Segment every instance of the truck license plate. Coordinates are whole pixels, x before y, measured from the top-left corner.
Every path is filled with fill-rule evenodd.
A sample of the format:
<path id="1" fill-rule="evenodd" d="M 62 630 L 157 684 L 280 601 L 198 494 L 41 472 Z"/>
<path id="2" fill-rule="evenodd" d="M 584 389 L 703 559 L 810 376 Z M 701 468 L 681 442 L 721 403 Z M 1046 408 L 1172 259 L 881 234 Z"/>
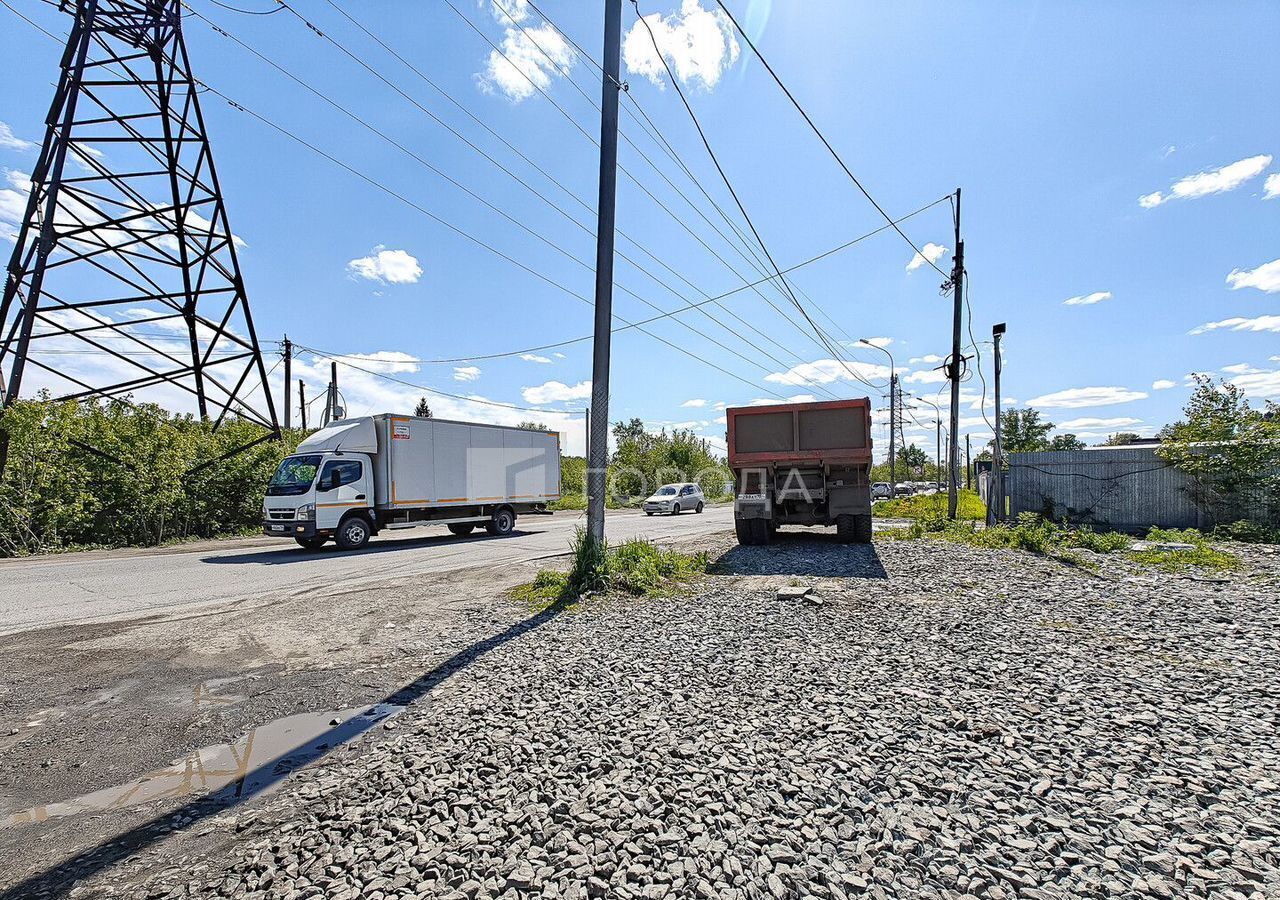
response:
<path id="1" fill-rule="evenodd" d="M 281 525 L 274 525 L 274 524 L 269 527 L 273 531 L 285 531 L 287 526 Z"/>
<path id="2" fill-rule="evenodd" d="M 766 496 L 763 494 L 741 494 L 737 496 L 740 501 L 755 502 L 762 502 L 766 500 Z"/>

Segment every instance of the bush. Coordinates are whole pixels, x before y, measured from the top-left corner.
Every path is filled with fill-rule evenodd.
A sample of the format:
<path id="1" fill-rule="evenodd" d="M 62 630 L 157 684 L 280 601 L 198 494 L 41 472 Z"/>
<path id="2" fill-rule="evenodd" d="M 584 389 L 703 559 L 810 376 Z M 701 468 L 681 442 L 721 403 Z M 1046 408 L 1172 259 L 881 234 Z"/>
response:
<path id="1" fill-rule="evenodd" d="M 1239 520 L 1227 525 L 1216 526 L 1211 533 L 1212 537 L 1217 540 L 1233 541 L 1243 543 L 1257 543 L 1280 544 L 1280 528 L 1261 525 L 1245 520 Z"/>
<path id="2" fill-rule="evenodd" d="M 1186 544 L 1189 548 L 1171 548 L 1153 547 L 1133 552 L 1132 557 L 1136 560 L 1168 572 L 1175 572 L 1194 567 L 1224 570 L 1239 567 L 1239 559 L 1232 554 L 1213 548 L 1204 534 L 1194 529 L 1169 529 L 1151 528 L 1146 540 L 1154 544 Z"/>
<path id="3" fill-rule="evenodd" d="M 268 441 L 223 460 L 218 458 L 265 435 L 262 427 L 239 419 L 227 419 L 218 430 L 190 416 L 172 414 L 155 405 L 135 405 L 121 401 L 28 401 L 11 406 L 0 421 L 9 439 L 7 467 L 0 485 L 0 557 L 91 546 L 153 545 L 167 541 L 238 533 L 259 527 L 264 486 L 281 459 L 301 440 L 301 432 L 289 433 L 283 442 Z"/>

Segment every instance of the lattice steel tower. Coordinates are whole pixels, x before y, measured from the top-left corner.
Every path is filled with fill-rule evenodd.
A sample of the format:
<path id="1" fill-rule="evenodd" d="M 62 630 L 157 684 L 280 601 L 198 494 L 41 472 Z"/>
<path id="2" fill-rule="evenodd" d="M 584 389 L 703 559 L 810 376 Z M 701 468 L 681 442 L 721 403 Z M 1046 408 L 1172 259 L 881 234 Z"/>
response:
<path id="1" fill-rule="evenodd" d="M 61 75 L 47 120 L 47 132 L 31 178 L 29 202 L 7 273 L 0 316 L 0 380 L 7 370 L 3 405 L 17 401 L 26 376 L 62 399 L 126 396 L 197 414 L 217 426 L 229 415 L 239 415 L 279 434 L 276 414 L 237 259 L 237 241 L 230 229 L 181 29 L 181 0 L 63 0 L 61 7 L 75 19 L 61 62 Z"/>

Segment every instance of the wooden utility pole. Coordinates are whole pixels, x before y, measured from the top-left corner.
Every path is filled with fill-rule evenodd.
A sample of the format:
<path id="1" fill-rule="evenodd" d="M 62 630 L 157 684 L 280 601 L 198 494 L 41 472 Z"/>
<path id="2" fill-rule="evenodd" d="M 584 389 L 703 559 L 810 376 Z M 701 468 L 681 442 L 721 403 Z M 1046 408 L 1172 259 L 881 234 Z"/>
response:
<path id="1" fill-rule="evenodd" d="M 301 428 L 304 432 L 307 428 L 307 408 L 305 398 L 305 383 L 300 379 L 298 382 L 298 393 L 300 412 L 300 420 Z"/>
<path id="2" fill-rule="evenodd" d="M 336 422 L 339 418 L 338 393 L 338 371 L 336 361 L 332 361 L 331 366 L 330 405 L 330 422 Z"/>
<path id="3" fill-rule="evenodd" d="M 607 489 L 607 449 L 609 406 L 609 390 L 616 195 L 618 124 L 622 0 L 606 0 L 603 57 L 596 274 L 591 411 L 587 468 L 587 505 L 588 535 L 598 543 L 604 539 L 605 494 Z"/>
<path id="4" fill-rule="evenodd" d="M 284 379 L 284 399 L 283 410 L 284 416 L 283 427 L 289 430 L 291 423 L 291 379 L 292 345 L 286 334 L 283 343 Z"/>
<path id="5" fill-rule="evenodd" d="M 972 470 L 971 447 L 970 435 L 966 433 L 965 474 L 965 485 L 967 490 L 972 490 Z"/>
<path id="6" fill-rule="evenodd" d="M 961 221 L 960 214 L 961 188 L 955 190 L 954 224 L 955 228 L 955 249 L 951 279 L 953 298 L 953 313 L 952 346 L 948 372 L 951 384 L 950 435 L 948 458 L 948 518 L 956 519 L 958 501 L 956 480 L 958 443 L 956 437 L 959 425 L 960 383 L 962 371 L 962 317 L 964 298 L 964 245 L 961 236 Z"/>

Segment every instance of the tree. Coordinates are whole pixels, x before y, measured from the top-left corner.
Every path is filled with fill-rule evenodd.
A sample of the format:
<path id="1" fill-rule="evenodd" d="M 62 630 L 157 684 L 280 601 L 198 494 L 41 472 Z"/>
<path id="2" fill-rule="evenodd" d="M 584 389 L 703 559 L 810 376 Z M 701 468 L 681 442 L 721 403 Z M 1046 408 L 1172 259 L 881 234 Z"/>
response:
<path id="1" fill-rule="evenodd" d="M 1064 434 L 1056 435 L 1049 441 L 1049 445 L 1047 449 L 1055 451 L 1069 451 L 1082 450 L 1087 448 L 1086 443 L 1078 438 L 1074 433 L 1066 433 Z"/>
<path id="2" fill-rule="evenodd" d="M 545 424 L 532 421 L 522 421 L 516 425 L 517 428 L 538 431 L 548 431 L 550 430 Z"/>
<path id="3" fill-rule="evenodd" d="M 421 397 L 416 405 L 414 414 L 416 417 L 429 418 L 433 417 L 433 415 L 426 397 Z"/>
<path id="4" fill-rule="evenodd" d="M 1054 427 L 1053 423 L 1042 420 L 1040 411 L 1030 407 L 1021 410 L 1013 409 L 1005 411 L 1001 417 L 1001 449 L 1004 454 L 1019 452 L 1036 452 L 1050 449 L 1051 443 L 1047 436 Z"/>
<path id="5" fill-rule="evenodd" d="M 646 435 L 646 431 L 643 422 L 640 418 L 633 418 L 628 422 L 619 421 L 614 423 L 612 430 L 616 443 L 620 445 L 627 441 L 635 441 L 643 439 Z"/>
<path id="6" fill-rule="evenodd" d="M 909 471 L 914 469 L 918 472 L 922 471 L 929 462 L 929 458 L 923 449 L 915 445 L 908 445 L 898 450 L 898 463 Z"/>
<path id="7" fill-rule="evenodd" d="M 1194 376 L 1197 385 L 1184 408 L 1183 419 L 1162 429 L 1157 454 L 1189 475 L 1195 484 L 1197 500 L 1206 506 L 1217 521 L 1227 522 L 1257 514 L 1259 505 L 1280 508 L 1280 406 L 1269 402 L 1265 411 L 1252 408 L 1238 387 L 1227 382 L 1216 383 L 1209 376 Z"/>
<path id="8" fill-rule="evenodd" d="M 1103 442 L 1103 446 L 1124 446 L 1134 443 L 1140 439 L 1140 435 L 1132 432 L 1118 432 L 1111 435 Z"/>

